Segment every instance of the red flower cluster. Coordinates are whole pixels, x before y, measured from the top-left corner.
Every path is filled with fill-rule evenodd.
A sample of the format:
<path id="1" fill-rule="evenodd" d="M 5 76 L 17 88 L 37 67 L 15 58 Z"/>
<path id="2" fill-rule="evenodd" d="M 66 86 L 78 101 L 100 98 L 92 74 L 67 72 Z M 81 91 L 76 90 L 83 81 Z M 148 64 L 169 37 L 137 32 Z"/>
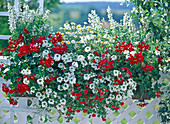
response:
<path id="1" fill-rule="evenodd" d="M 15 92 L 14 90 L 8 90 L 10 89 L 6 86 L 7 85 L 3 83 L 2 90 L 4 92 L 7 94 L 10 93 L 11 94 Z"/>
<path id="2" fill-rule="evenodd" d="M 4 64 L 0 64 L 0 68 L 1 70 L 4 69 Z"/>
<path id="3" fill-rule="evenodd" d="M 2 87 L 2 91 L 6 93 L 7 95 L 9 91 L 9 88 L 6 86 L 7 85 L 3 83 Z"/>
<path id="4" fill-rule="evenodd" d="M 40 46 L 41 45 L 43 44 L 43 40 L 47 39 L 44 37 L 46 36 L 43 36 L 39 35 L 36 39 L 35 36 L 31 39 L 31 44 L 36 44 L 37 42 Z"/>
<path id="5" fill-rule="evenodd" d="M 125 67 L 121 67 L 120 71 L 121 70 L 126 70 L 128 72 L 129 76 L 129 78 L 132 78 L 132 75 L 130 69 L 129 69 Z"/>
<path id="6" fill-rule="evenodd" d="M 162 92 L 160 91 L 156 91 L 157 94 L 154 96 L 158 98 L 161 97 L 160 93 Z"/>
<path id="7" fill-rule="evenodd" d="M 162 67 L 163 65 L 161 61 L 163 57 L 162 58 L 162 53 L 158 58 L 158 62 Z"/>
<path id="8" fill-rule="evenodd" d="M 159 46 L 156 46 L 155 49 L 159 51 L 161 50 L 159 48 L 158 50 Z"/>
<path id="9" fill-rule="evenodd" d="M 18 94 L 19 93 L 23 93 L 27 91 L 29 91 L 30 87 L 26 84 L 20 84 L 20 82 L 17 86 L 16 94 L 17 93 Z"/>
<path id="10" fill-rule="evenodd" d="M 136 58 L 135 56 L 134 58 L 130 53 L 130 57 L 128 59 L 131 64 L 135 64 L 139 63 L 144 60 L 144 58 L 142 54 L 141 56 L 141 52 L 139 53 L 135 53 Z"/>
<path id="11" fill-rule="evenodd" d="M 149 103 L 142 103 L 144 104 L 141 103 L 136 105 L 142 107 L 143 107 L 147 105 Z"/>
<path id="12" fill-rule="evenodd" d="M 52 48 L 54 52 L 59 54 L 63 54 L 68 52 L 68 46 L 67 48 L 66 43 L 59 45 L 55 45 L 54 44 L 55 48 Z"/>
<path id="13" fill-rule="evenodd" d="M 17 105 L 17 103 L 14 99 L 10 98 L 9 99 L 9 103 L 13 105 Z"/>
<path id="14" fill-rule="evenodd" d="M 137 49 L 142 50 L 144 49 L 145 51 L 149 50 L 149 44 L 148 44 L 144 42 L 139 42 L 137 48 Z"/>
<path id="15" fill-rule="evenodd" d="M 56 78 L 57 76 L 55 73 L 55 76 L 47 78 L 48 79 L 44 79 L 45 83 L 53 82 Z"/>
<path id="16" fill-rule="evenodd" d="M 34 52 L 36 53 L 40 51 L 40 50 L 39 46 L 36 46 L 35 48 L 34 44 L 29 44 L 31 45 L 24 45 L 20 47 L 19 48 L 18 53 L 19 51 L 18 56 L 22 57 L 21 56 L 29 55 L 27 54 Z"/>
<path id="17" fill-rule="evenodd" d="M 126 50 L 128 50 L 130 52 L 134 50 L 134 47 L 130 41 L 129 42 L 128 44 L 125 44 L 125 41 L 121 43 L 118 41 L 117 43 L 119 44 L 114 46 L 116 47 L 113 47 L 117 50 L 116 51 L 121 53 Z"/>
<path id="18" fill-rule="evenodd" d="M 4 49 L 3 48 L 0 52 L 0 55 L 4 55 L 3 54 Z"/>
<path id="19" fill-rule="evenodd" d="M 24 26 L 24 34 L 29 34 L 30 33 Z"/>
<path id="20" fill-rule="evenodd" d="M 114 61 L 107 62 L 109 61 L 105 58 L 101 60 L 100 61 L 98 64 L 97 68 L 102 67 L 102 71 L 105 73 L 108 71 L 110 71 L 108 70 L 113 68 Z M 94 63 L 95 58 L 94 60 L 92 60 Z M 109 63 L 108 64 L 108 65 L 105 64 Z"/>
<path id="21" fill-rule="evenodd" d="M 113 83 L 114 86 L 118 86 L 116 85 L 120 84 L 122 85 L 123 83 L 123 79 L 120 79 L 120 80 L 117 78 L 115 79 L 114 80 L 115 83 Z M 116 82 L 117 82 L 117 83 L 116 84 Z"/>
<path id="22" fill-rule="evenodd" d="M 51 67 L 53 64 L 54 63 L 52 58 L 49 53 L 48 58 L 49 59 L 41 58 L 40 59 L 41 62 L 39 63 L 43 66 L 47 67 Z"/>
<path id="23" fill-rule="evenodd" d="M 147 72 L 150 71 L 154 69 L 154 64 L 152 65 L 148 65 L 148 67 L 146 63 L 145 62 L 145 67 L 142 67 L 140 68 Z"/>
<path id="24" fill-rule="evenodd" d="M 15 51 L 15 52 L 19 49 L 17 47 L 19 43 L 23 42 L 24 41 L 24 37 L 22 35 L 21 33 L 18 38 L 19 39 L 14 40 L 14 43 L 11 38 L 9 38 L 9 42 L 10 46 L 9 44 L 8 48 L 4 48 L 9 52 L 11 52 Z"/>
<path id="25" fill-rule="evenodd" d="M 56 36 L 57 37 L 53 36 L 53 38 L 51 34 L 49 34 L 48 38 L 51 38 L 53 40 L 49 40 L 54 44 L 56 44 L 57 40 L 58 42 L 62 42 L 63 38 L 61 34 L 57 33 L 55 34 Z"/>

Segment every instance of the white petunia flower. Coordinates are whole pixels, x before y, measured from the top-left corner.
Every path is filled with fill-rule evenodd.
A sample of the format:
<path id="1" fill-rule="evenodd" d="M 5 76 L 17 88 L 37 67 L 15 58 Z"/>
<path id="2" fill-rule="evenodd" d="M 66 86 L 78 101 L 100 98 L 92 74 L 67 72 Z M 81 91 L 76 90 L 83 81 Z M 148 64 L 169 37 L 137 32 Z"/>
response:
<path id="1" fill-rule="evenodd" d="M 76 78 L 72 76 L 71 78 L 70 76 L 69 83 L 72 84 L 76 84 Z"/>
<path id="2" fill-rule="evenodd" d="M 82 61 L 86 58 L 82 55 L 79 55 L 77 59 L 78 61 Z"/>
<path id="3" fill-rule="evenodd" d="M 85 52 L 90 52 L 91 51 L 91 47 L 86 47 L 85 50 Z"/>
<path id="4" fill-rule="evenodd" d="M 56 104 L 56 108 L 59 110 L 63 109 L 63 105 L 62 104 L 58 104 L 57 106 Z"/>
<path id="5" fill-rule="evenodd" d="M 41 56 L 37 53 L 36 53 L 32 56 L 34 57 L 38 57 Z"/>
<path id="6" fill-rule="evenodd" d="M 128 98 L 132 98 L 132 97 L 134 94 L 132 90 L 128 90 L 127 92 L 127 96 Z"/>
<path id="7" fill-rule="evenodd" d="M 115 91 L 115 90 L 114 86 L 110 86 L 109 89 L 109 90 L 111 93 Z"/>
<path id="8" fill-rule="evenodd" d="M 87 66 L 87 64 L 88 64 L 86 60 L 82 60 L 84 61 L 81 61 L 81 63 L 83 67 Z"/>
<path id="9" fill-rule="evenodd" d="M 68 54 L 63 54 L 61 58 L 62 60 L 66 60 L 68 58 L 67 55 Z"/>
<path id="10" fill-rule="evenodd" d="M 94 54 L 90 53 L 89 55 L 88 53 L 88 60 L 90 60 L 94 58 Z"/>
<path id="11" fill-rule="evenodd" d="M 31 74 L 31 70 L 27 69 L 25 71 L 25 75 L 30 75 Z"/>
<path id="12" fill-rule="evenodd" d="M 37 96 L 38 98 L 42 96 L 43 95 L 39 92 L 37 92 L 36 94 L 36 98 Z"/>
<path id="13" fill-rule="evenodd" d="M 95 87 L 95 83 L 94 85 L 93 83 L 89 85 L 90 90 L 91 89 L 94 89 Z"/>
<path id="14" fill-rule="evenodd" d="M 44 79 L 42 77 L 38 79 L 37 82 L 39 85 L 44 85 Z"/>
<path id="15" fill-rule="evenodd" d="M 73 67 L 78 68 L 78 62 L 73 62 L 72 65 Z"/>
<path id="16" fill-rule="evenodd" d="M 61 55 L 59 54 L 55 54 L 54 57 L 55 62 L 56 61 L 60 61 L 61 57 Z"/>
<path id="17" fill-rule="evenodd" d="M 116 96 L 116 100 L 118 101 L 122 100 L 122 96 L 119 94 L 117 95 Z"/>
<path id="18" fill-rule="evenodd" d="M 36 88 L 33 86 L 30 88 L 30 92 L 32 93 L 35 93 Z"/>
<path id="19" fill-rule="evenodd" d="M 118 76 L 119 72 L 118 70 L 114 70 L 114 72 L 113 70 L 114 76 Z"/>
<path id="20" fill-rule="evenodd" d="M 57 96 L 57 92 L 53 91 L 53 95 L 55 99 Z"/>
<path id="21" fill-rule="evenodd" d="M 66 90 L 69 88 L 69 84 L 65 83 L 64 82 L 63 89 Z"/>
<path id="22" fill-rule="evenodd" d="M 160 51 L 156 50 L 155 53 L 157 56 L 160 55 Z"/>
<path id="23" fill-rule="evenodd" d="M 117 56 L 116 55 L 112 55 L 111 58 L 113 61 L 117 59 Z"/>
<path id="24" fill-rule="evenodd" d="M 43 101 L 41 105 L 43 106 L 41 107 L 47 107 L 47 102 L 45 101 Z"/>
<path id="25" fill-rule="evenodd" d="M 127 85 L 121 85 L 121 89 L 122 91 L 126 91 L 127 89 Z"/>
<path id="26" fill-rule="evenodd" d="M 61 85 L 58 85 L 58 90 L 60 91 L 64 90 L 63 89 Z"/>
<path id="27" fill-rule="evenodd" d="M 90 78 L 90 74 L 84 74 L 84 80 L 89 80 Z"/>
<path id="28" fill-rule="evenodd" d="M 60 102 L 63 106 L 64 105 L 66 104 L 66 100 L 65 99 L 61 99 Z"/>
<path id="29" fill-rule="evenodd" d="M 54 105 L 54 100 L 53 99 L 49 99 L 48 102 L 50 104 Z"/>
<path id="30" fill-rule="evenodd" d="M 72 66 L 70 66 L 69 69 L 70 72 L 74 72 L 75 70 L 76 69 Z"/>
<path id="31" fill-rule="evenodd" d="M 49 89 L 46 89 L 46 94 L 48 94 L 52 93 L 52 89 L 51 88 L 47 88 Z"/>
<path id="32" fill-rule="evenodd" d="M 52 67 L 50 67 L 46 69 L 50 72 L 53 72 L 54 71 Z"/>
<path id="33" fill-rule="evenodd" d="M 48 54 L 51 53 L 47 50 L 44 50 L 42 53 L 43 58 L 48 58 Z"/>
<path id="34" fill-rule="evenodd" d="M 127 54 L 129 54 L 129 52 L 130 51 L 126 50 L 122 53 Z"/>
<path id="35" fill-rule="evenodd" d="M 30 84 L 28 83 L 31 81 L 27 80 L 27 78 L 24 78 L 23 83 L 26 84 Z"/>
<path id="36" fill-rule="evenodd" d="M 61 83 L 63 81 L 63 77 L 58 77 L 57 80 L 57 82 Z"/>
<path id="37" fill-rule="evenodd" d="M 64 66 L 64 64 L 63 63 L 59 63 L 58 66 L 59 68 L 63 68 Z"/>
<path id="38" fill-rule="evenodd" d="M 21 72 L 21 74 L 25 75 L 26 71 L 24 68 Z M 4 71 L 5 74 L 7 71 L 5 71 L 6 69 Z M 8 70 L 9 70 L 9 69 L 8 68 Z"/>
<path id="39" fill-rule="evenodd" d="M 133 57 L 135 55 L 136 51 L 131 51 L 130 53 Z"/>
<path id="40" fill-rule="evenodd" d="M 69 81 L 69 77 L 65 76 L 64 78 L 64 82 L 68 82 Z"/>
<path id="41" fill-rule="evenodd" d="M 42 48 L 43 47 L 47 47 L 48 45 L 48 40 L 43 40 Z"/>

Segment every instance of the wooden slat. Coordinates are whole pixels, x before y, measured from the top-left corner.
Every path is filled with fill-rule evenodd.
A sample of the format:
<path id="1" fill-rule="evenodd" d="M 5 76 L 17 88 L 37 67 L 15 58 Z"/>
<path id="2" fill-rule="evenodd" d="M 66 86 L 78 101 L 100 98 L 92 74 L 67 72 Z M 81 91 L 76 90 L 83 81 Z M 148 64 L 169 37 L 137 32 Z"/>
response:
<path id="1" fill-rule="evenodd" d="M 9 16 L 9 12 L 0 12 L 0 16 Z"/>
<path id="2" fill-rule="evenodd" d="M 10 37 L 10 35 L 0 35 L 0 39 L 8 40 Z"/>

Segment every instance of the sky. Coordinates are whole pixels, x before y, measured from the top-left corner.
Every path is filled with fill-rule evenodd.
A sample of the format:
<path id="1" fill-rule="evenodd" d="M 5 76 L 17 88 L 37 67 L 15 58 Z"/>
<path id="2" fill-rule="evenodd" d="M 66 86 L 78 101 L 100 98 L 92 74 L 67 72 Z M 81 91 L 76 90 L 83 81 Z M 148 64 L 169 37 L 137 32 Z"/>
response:
<path id="1" fill-rule="evenodd" d="M 72 2 L 102 2 L 100 1 L 104 2 L 102 1 L 107 2 L 122 2 L 124 0 L 61 0 L 61 2 L 71 3 Z"/>

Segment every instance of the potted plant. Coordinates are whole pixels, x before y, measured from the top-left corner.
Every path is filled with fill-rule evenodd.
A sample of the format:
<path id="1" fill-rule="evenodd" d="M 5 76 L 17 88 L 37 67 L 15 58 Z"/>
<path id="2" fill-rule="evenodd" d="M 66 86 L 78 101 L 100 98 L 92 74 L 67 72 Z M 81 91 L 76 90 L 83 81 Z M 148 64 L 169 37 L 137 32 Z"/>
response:
<path id="1" fill-rule="evenodd" d="M 89 13 L 89 26 L 86 22 L 83 26 L 73 23 L 69 24 L 67 23 L 62 27 L 60 32 L 50 34 L 44 26 L 46 20 L 46 14 L 42 18 L 38 15 L 38 19 L 43 21 L 44 23 L 39 23 L 36 16 L 26 8 L 27 11 L 23 14 L 30 14 L 32 18 L 36 17 L 34 21 L 26 21 L 28 24 L 22 21 L 23 17 L 15 22 L 19 23 L 17 28 L 11 28 L 12 30 L 20 29 L 17 33 L 13 32 L 15 36 L 9 39 L 9 47 L 2 50 L 0 54 L 7 56 L 10 61 L 10 65 L 1 65 L 1 74 L 6 80 L 10 79 L 11 83 L 9 86 L 3 85 L 3 90 L 8 96 L 10 104 L 16 105 L 18 103 L 13 98 L 18 94 L 26 96 L 31 95 L 38 97 L 39 102 L 38 106 L 42 109 L 50 110 L 51 108 L 55 108 L 61 116 L 64 115 L 68 122 L 73 118 L 73 114 L 81 112 L 88 113 L 90 117 L 101 117 L 103 121 L 106 121 L 107 114 L 106 110 L 109 109 L 116 111 L 124 104 L 123 101 L 132 98 L 135 94 L 141 102 L 143 99 L 142 95 L 149 92 L 150 98 L 158 97 L 160 96 L 159 87 L 162 85 L 156 82 L 159 78 L 159 65 L 162 65 L 161 51 L 158 46 L 144 42 L 140 39 L 136 40 L 137 35 L 143 32 L 141 28 L 137 34 L 131 17 L 125 14 L 123 22 L 119 24 L 113 20 L 110 8 L 107 9 L 110 26 L 105 28 L 104 25 L 105 21 L 101 22 L 94 10 L 90 15 Z M 38 26 L 33 26 L 33 23 L 37 24 Z M 9 53 L 4 53 L 5 49 Z M 134 37 L 130 34 L 134 33 Z"/>

